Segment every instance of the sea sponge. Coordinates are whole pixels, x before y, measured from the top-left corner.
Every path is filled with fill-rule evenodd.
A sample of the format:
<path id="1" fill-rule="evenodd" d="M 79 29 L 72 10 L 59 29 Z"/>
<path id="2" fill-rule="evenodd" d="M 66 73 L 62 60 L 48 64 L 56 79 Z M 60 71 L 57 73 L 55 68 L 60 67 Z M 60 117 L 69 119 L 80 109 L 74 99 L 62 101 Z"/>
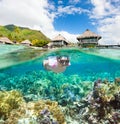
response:
<path id="1" fill-rule="evenodd" d="M 43 110 L 47 108 L 48 110 L 52 115 L 56 121 L 58 121 L 59 124 L 67 124 L 65 122 L 65 118 L 63 113 L 58 105 L 58 103 L 54 101 L 46 100 L 41 100 L 37 102 L 34 104 L 34 110 L 36 114 L 36 115 L 40 115 L 38 114 Z"/>

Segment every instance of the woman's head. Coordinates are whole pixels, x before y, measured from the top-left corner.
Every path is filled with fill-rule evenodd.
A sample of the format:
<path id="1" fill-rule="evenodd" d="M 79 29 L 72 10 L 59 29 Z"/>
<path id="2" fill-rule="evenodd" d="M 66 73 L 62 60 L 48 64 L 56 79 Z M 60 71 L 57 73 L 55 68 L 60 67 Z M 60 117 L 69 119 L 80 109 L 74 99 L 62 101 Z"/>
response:
<path id="1" fill-rule="evenodd" d="M 57 61 L 63 66 L 69 66 L 70 61 L 68 56 L 59 56 L 58 58 L 57 56 Z"/>

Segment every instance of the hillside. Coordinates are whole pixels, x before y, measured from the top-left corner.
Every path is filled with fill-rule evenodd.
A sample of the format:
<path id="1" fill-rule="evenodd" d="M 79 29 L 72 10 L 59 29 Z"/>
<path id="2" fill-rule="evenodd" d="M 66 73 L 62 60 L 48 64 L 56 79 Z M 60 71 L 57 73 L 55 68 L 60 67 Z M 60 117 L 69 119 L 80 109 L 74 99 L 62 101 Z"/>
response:
<path id="1" fill-rule="evenodd" d="M 0 26 L 0 37 L 4 36 L 9 38 L 10 40 L 18 42 L 22 42 L 24 40 L 29 39 L 32 43 L 33 45 L 38 46 L 43 46 L 47 44 L 50 40 L 50 39 L 45 36 L 42 32 L 35 30 L 29 29 L 29 28 L 14 26 L 16 25 L 8 25 L 4 26 Z"/>

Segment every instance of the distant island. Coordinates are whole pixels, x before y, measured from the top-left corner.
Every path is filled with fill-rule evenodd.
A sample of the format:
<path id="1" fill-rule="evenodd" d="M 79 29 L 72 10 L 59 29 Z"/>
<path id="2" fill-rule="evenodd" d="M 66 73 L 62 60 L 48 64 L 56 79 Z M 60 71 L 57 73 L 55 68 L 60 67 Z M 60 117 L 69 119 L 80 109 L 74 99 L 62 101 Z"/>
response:
<path id="1" fill-rule="evenodd" d="M 7 25 L 5 26 L 0 26 L 0 37 L 6 37 L 12 41 L 14 43 L 18 43 L 18 44 L 22 42 L 22 41 L 29 40 L 32 44 L 34 46 L 41 47 L 49 43 L 50 41 L 50 39 L 44 35 L 41 31 L 33 30 L 28 28 L 16 26 L 14 25 Z"/>

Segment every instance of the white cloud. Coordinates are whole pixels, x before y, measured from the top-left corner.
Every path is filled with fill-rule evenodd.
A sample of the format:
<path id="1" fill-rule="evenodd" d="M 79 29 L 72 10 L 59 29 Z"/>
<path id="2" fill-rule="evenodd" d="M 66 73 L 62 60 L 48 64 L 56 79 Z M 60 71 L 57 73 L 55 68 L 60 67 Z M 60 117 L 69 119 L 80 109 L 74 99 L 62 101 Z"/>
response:
<path id="1" fill-rule="evenodd" d="M 100 23 L 100 25 L 98 29 L 101 33 L 104 38 L 104 40 L 101 40 L 101 43 L 104 44 L 104 43 L 109 44 L 120 44 L 120 37 L 119 39 L 120 35 L 119 33 L 120 27 L 120 16 L 116 16 L 113 18 L 106 18 L 102 20 L 98 23 Z"/>
<path id="2" fill-rule="evenodd" d="M 61 34 L 67 39 L 68 39 L 69 42 L 75 42 L 73 43 L 78 42 L 76 38 L 79 34 L 71 34 L 67 32 L 63 31 L 61 31 Z"/>
<path id="3" fill-rule="evenodd" d="M 56 14 L 57 13 L 52 11 L 55 10 L 54 4 L 50 4 L 49 5 L 48 0 L 16 0 L 2 0 L 4 1 L 0 1 L 0 10 L 1 8 L 0 15 L 0 23 L 1 25 L 14 24 L 19 26 L 28 27 L 34 29 L 41 30 L 44 34 L 50 38 L 52 38 L 59 33 L 62 33 L 63 35 L 63 32 L 59 32 L 54 29 L 53 22 L 56 15 Z M 66 37 L 71 41 L 75 41 L 76 39 L 71 38 L 72 34 L 67 33 L 69 32 L 64 32 Z M 72 10 L 75 11 L 77 10 Z"/>
<path id="4" fill-rule="evenodd" d="M 77 8 L 72 5 L 68 5 L 70 6 L 64 6 L 66 7 L 60 6 L 58 8 L 57 15 L 68 14 L 73 14 L 77 13 L 78 14 L 85 13 L 89 13 L 89 11 L 85 9 L 79 8 L 81 7 Z"/>
<path id="5" fill-rule="evenodd" d="M 100 41 L 101 44 L 120 44 L 119 32 L 120 28 L 120 10 L 119 6 L 116 5 L 120 5 L 120 1 L 116 0 L 91 0 L 92 5 L 93 3 L 94 8 L 93 8 L 91 13 L 90 18 L 95 19 L 95 20 L 97 27 L 98 31 L 102 36 L 103 37 Z"/>
<path id="6" fill-rule="evenodd" d="M 13 24 L 21 26 L 25 26 L 28 27 L 33 28 L 37 26 L 41 30 L 44 32 L 51 32 L 49 31 L 54 30 L 53 24 L 52 24 L 54 20 L 54 15 L 51 14 L 47 11 L 53 7 L 48 4 L 47 0 L 16 0 L 5 0 L 0 4 L 1 12 L 0 10 L 0 15 L 1 19 L 0 20 L 0 24 L 4 25 L 9 24 Z"/>
<path id="7" fill-rule="evenodd" d="M 65 31 L 59 31 L 61 32 L 57 31 L 53 33 L 52 38 L 56 37 L 59 33 L 60 34 L 68 40 L 68 42 L 77 43 L 78 42 L 76 38 L 76 37 L 80 35 L 78 34 L 71 34 Z"/>
<path id="8" fill-rule="evenodd" d="M 94 7 L 92 11 L 91 17 L 97 18 L 101 18 L 105 16 L 107 16 L 113 14 L 114 14 L 115 9 L 114 6 L 112 6 L 108 0 L 91 0 L 91 4 L 92 3 Z"/>
<path id="9" fill-rule="evenodd" d="M 80 0 L 69 0 L 69 3 L 76 4 L 82 1 Z"/>
<path id="10" fill-rule="evenodd" d="M 63 1 L 62 0 L 58 0 L 58 4 L 63 4 Z"/>

